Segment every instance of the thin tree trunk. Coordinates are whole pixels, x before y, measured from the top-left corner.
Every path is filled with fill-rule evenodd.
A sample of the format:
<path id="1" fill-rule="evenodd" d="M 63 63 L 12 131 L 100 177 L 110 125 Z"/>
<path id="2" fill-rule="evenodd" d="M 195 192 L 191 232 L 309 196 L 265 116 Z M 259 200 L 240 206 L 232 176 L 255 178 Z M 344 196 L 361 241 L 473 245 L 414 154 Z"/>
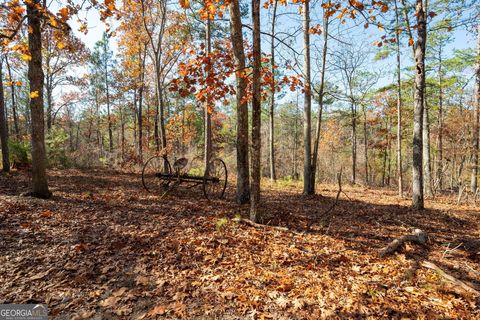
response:
<path id="1" fill-rule="evenodd" d="M 440 45 L 439 52 L 439 65 L 438 70 L 439 92 L 439 103 L 438 126 L 437 147 L 436 170 L 436 186 L 439 190 L 443 190 L 443 173 L 442 175 L 443 167 L 443 90 L 442 85 L 443 87 L 442 64 L 442 45 Z"/>
<path id="2" fill-rule="evenodd" d="M 413 140 L 412 183 L 412 206 L 416 209 L 424 209 L 423 178 L 423 159 L 422 155 L 423 143 L 422 139 L 423 135 L 423 116 L 425 85 L 425 48 L 427 35 L 425 14 L 422 0 L 416 0 L 416 7 L 417 29 L 418 38 L 415 48 L 415 60 L 416 64 L 415 73 L 414 102 L 414 117 Z"/>
<path id="3" fill-rule="evenodd" d="M 213 105 L 212 107 L 208 92 L 205 106 L 204 111 L 204 145 L 205 143 L 204 160 L 205 168 L 208 168 L 208 164 L 212 157 L 212 131 L 211 114 L 213 111 Z M 207 56 L 210 56 L 211 50 L 211 20 L 209 16 L 206 23 L 206 40 Z"/>
<path id="4" fill-rule="evenodd" d="M 269 121 L 270 119 L 269 128 L 269 140 L 270 178 L 272 181 L 276 181 L 275 164 L 275 156 L 274 133 L 274 120 L 275 98 L 275 40 L 275 30 L 276 16 L 278 0 L 275 0 L 273 6 L 273 12 L 271 28 L 271 35 L 272 33 L 271 42 L 271 71 L 272 75 L 271 92 L 271 97 L 269 115 Z"/>
<path id="5" fill-rule="evenodd" d="M 391 180 L 391 138 L 390 133 L 392 125 L 392 122 L 390 117 L 388 117 L 387 120 L 387 125 L 388 123 L 387 130 L 387 139 L 388 159 L 388 169 L 387 182 L 387 186 L 390 186 Z"/>
<path id="6" fill-rule="evenodd" d="M 310 74 L 311 70 L 310 63 L 310 35 L 309 31 L 310 27 L 310 17 L 309 10 L 310 0 L 305 0 L 303 7 L 303 21 L 304 43 L 304 64 L 303 68 L 304 80 L 304 133 L 304 183 L 303 194 L 308 195 L 315 193 L 315 183 L 312 183 L 312 163 L 311 140 L 311 78 Z"/>
<path id="7" fill-rule="evenodd" d="M 261 65 L 260 16 L 260 0 L 252 0 L 253 43 L 253 59 L 252 86 L 253 90 L 252 101 L 252 161 L 250 211 L 250 219 L 255 222 L 259 222 L 261 219 L 261 215 L 259 211 L 260 193 L 261 167 L 261 94 L 260 90 Z"/>
<path id="8" fill-rule="evenodd" d="M 140 163 L 144 162 L 143 161 L 143 100 L 144 86 L 145 88 L 144 81 L 145 71 L 146 49 L 146 43 L 144 46 L 143 56 L 140 60 L 140 86 L 138 90 L 138 151 Z"/>
<path id="9" fill-rule="evenodd" d="M 16 106 L 15 87 L 15 85 L 12 76 L 10 65 L 8 59 L 7 55 L 5 58 L 8 73 L 10 81 L 11 97 L 12 108 L 12 112 L 14 124 L 15 136 L 18 138 L 20 135 L 19 124 Z"/>
<path id="10" fill-rule="evenodd" d="M 401 69 L 400 48 L 399 37 L 400 29 L 398 9 L 397 1 L 394 1 L 395 6 L 396 28 L 396 47 L 397 69 L 397 165 L 398 187 L 398 194 L 400 198 L 403 198 L 403 179 L 402 156 L 402 107 L 401 84 Z"/>
<path id="11" fill-rule="evenodd" d="M 424 182 L 424 191 L 425 195 L 429 196 L 433 196 L 432 187 L 431 161 L 430 134 L 430 116 L 429 107 L 427 101 L 425 93 L 424 96 L 423 123 L 423 148 Z"/>
<path id="12" fill-rule="evenodd" d="M 479 148 L 479 136 L 480 124 L 479 126 L 480 118 L 480 61 L 477 61 L 476 72 L 476 78 L 475 101 L 474 124 L 473 134 L 472 155 L 472 161 L 471 184 L 471 191 L 476 193 L 478 186 L 478 172 L 479 162 L 478 158 Z M 480 23 L 477 27 L 477 56 L 480 56 Z"/>
<path id="13" fill-rule="evenodd" d="M 367 125 L 367 113 L 366 106 L 362 105 L 364 119 L 363 128 L 364 149 L 364 157 L 365 161 L 364 164 L 365 184 L 369 186 L 369 181 L 368 160 L 368 146 Z M 387 125 L 387 129 L 388 131 L 388 127 Z M 388 132 L 387 130 L 387 134 L 388 136 Z"/>
<path id="14" fill-rule="evenodd" d="M 3 74 L 3 56 L 0 59 L 0 144 L 2 151 L 2 169 L 5 173 L 10 171 L 8 140 L 8 132 L 7 125 L 5 101 L 4 97 Z"/>
<path id="15" fill-rule="evenodd" d="M 293 157 L 293 179 L 297 181 L 299 174 L 298 175 L 297 163 L 297 159 L 298 139 L 298 121 L 299 111 L 298 113 L 299 106 L 298 97 L 298 93 L 297 91 L 297 96 L 295 113 L 294 120 L 294 136 Z"/>
<path id="16" fill-rule="evenodd" d="M 324 10 L 323 27 L 323 41 L 322 64 L 320 74 L 320 81 L 318 93 L 318 100 L 319 106 L 317 118 L 316 129 L 312 162 L 312 175 L 311 179 L 314 186 L 316 178 L 315 177 L 318 165 L 319 147 L 320 143 L 321 131 L 322 118 L 323 110 L 324 104 L 323 106 L 324 87 L 325 81 L 326 61 L 328 45 L 328 31 L 329 19 L 327 15 L 326 16 Z M 330 4 L 330 1 L 327 3 Z"/>
<path id="17" fill-rule="evenodd" d="M 112 152 L 113 150 L 113 134 L 112 123 L 110 105 L 110 100 L 109 83 L 108 76 L 109 78 L 108 69 L 108 61 L 104 61 L 105 65 L 105 79 L 106 93 L 107 113 L 108 128 L 109 140 L 109 151 Z M 105 56 L 108 49 L 108 48 L 104 47 L 105 52 Z M 103 44 L 106 46 L 106 43 Z"/>
<path id="18" fill-rule="evenodd" d="M 245 70 L 245 55 L 243 43 L 242 24 L 239 4 L 239 0 L 232 0 L 229 5 L 230 11 L 230 18 L 231 38 L 236 66 L 237 66 L 236 79 L 236 95 L 237 117 L 236 153 L 237 167 L 237 175 L 236 198 L 237 203 L 244 204 L 248 202 L 250 197 L 249 166 L 248 133 L 248 104 L 245 99 L 247 83 L 243 75 Z"/>
<path id="19" fill-rule="evenodd" d="M 42 14 L 38 11 L 39 0 L 33 0 L 27 4 L 28 26 L 30 31 L 28 34 L 28 44 L 31 57 L 28 66 L 28 78 L 30 86 L 30 91 L 35 97 L 31 98 L 30 102 L 32 129 L 32 175 L 33 189 L 32 195 L 37 197 L 48 198 L 51 194 L 48 188 L 46 169 L 46 157 L 44 127 L 44 103 L 43 98 L 44 76 L 42 68 L 42 59 L 41 18 Z"/>
<path id="20" fill-rule="evenodd" d="M 351 128 L 352 126 L 351 135 L 351 144 L 352 162 L 351 183 L 354 184 L 356 183 L 356 171 L 357 149 L 357 137 L 356 128 L 357 122 L 356 107 L 355 102 L 351 101 Z"/>

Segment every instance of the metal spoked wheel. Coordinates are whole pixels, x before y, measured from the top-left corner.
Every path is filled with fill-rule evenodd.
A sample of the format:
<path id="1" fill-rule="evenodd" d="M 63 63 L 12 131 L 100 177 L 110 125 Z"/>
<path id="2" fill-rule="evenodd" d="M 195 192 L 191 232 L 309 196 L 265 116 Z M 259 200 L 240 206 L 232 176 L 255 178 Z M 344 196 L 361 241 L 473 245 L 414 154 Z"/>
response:
<path id="1" fill-rule="evenodd" d="M 223 160 L 217 158 L 210 161 L 204 173 L 203 185 L 203 189 L 205 197 L 210 200 L 223 198 L 227 183 L 227 177 L 228 175 L 227 168 Z"/>
<path id="2" fill-rule="evenodd" d="M 160 193 L 167 189 L 171 181 L 172 180 L 163 175 L 172 175 L 172 169 L 167 159 L 161 156 L 154 156 L 148 159 L 143 168 L 142 173 L 142 183 L 144 187 L 148 192 L 153 193 Z"/>

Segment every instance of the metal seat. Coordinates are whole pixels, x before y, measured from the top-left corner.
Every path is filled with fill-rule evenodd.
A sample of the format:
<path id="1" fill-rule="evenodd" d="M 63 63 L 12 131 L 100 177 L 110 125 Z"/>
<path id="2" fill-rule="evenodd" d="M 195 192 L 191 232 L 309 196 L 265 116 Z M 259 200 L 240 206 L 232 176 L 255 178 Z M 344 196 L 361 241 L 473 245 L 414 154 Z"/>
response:
<path id="1" fill-rule="evenodd" d="M 178 172 L 184 168 L 185 168 L 188 163 L 188 159 L 187 159 L 183 157 L 178 159 L 174 162 L 173 167 L 176 172 Z"/>

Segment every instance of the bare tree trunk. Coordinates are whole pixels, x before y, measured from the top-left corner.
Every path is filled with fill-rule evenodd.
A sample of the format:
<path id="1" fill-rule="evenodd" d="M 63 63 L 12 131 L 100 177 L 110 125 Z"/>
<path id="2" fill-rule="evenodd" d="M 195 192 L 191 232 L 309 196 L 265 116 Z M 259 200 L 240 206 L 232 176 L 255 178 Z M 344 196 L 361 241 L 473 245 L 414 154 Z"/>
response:
<path id="1" fill-rule="evenodd" d="M 15 134 L 17 138 L 19 137 L 20 133 L 18 121 L 18 118 L 16 106 L 15 87 L 12 76 L 10 65 L 8 61 L 8 57 L 5 57 L 6 64 L 9 77 L 10 81 L 11 97 L 12 109 L 12 113 L 13 117 Z"/>
<path id="2" fill-rule="evenodd" d="M 113 134 L 112 123 L 110 105 L 109 80 L 108 82 L 108 61 L 105 61 L 105 77 L 106 93 L 107 113 L 108 128 L 109 140 L 109 151 L 112 152 L 113 150 Z M 106 47 L 105 52 L 107 52 L 107 48 Z"/>
<path id="3" fill-rule="evenodd" d="M 2 169 L 5 173 L 10 171 L 8 140 L 8 135 L 6 114 L 5 111 L 6 111 L 4 95 L 3 76 L 3 57 L 0 57 L 0 144 L 2 151 Z"/>
<path id="4" fill-rule="evenodd" d="M 296 100 L 296 104 L 294 120 L 294 135 L 293 156 L 293 180 L 297 180 L 299 176 L 297 165 L 297 159 L 298 139 L 299 132 L 298 128 L 299 108 L 299 96 L 297 91 Z"/>
<path id="5" fill-rule="evenodd" d="M 275 30 L 276 16 L 278 0 L 275 0 L 273 6 L 273 12 L 271 28 L 271 35 L 272 33 L 271 42 L 271 70 L 272 76 L 271 93 L 271 97 L 269 115 L 269 121 L 270 119 L 269 128 L 269 142 L 270 178 L 272 181 L 276 181 L 275 164 L 275 156 L 274 133 L 274 120 L 275 98 L 275 40 Z"/>
<path id="6" fill-rule="evenodd" d="M 44 127 L 44 107 L 43 98 L 44 76 L 42 68 L 42 61 L 41 14 L 38 9 L 39 0 L 33 0 L 27 4 L 28 26 L 30 31 L 28 34 L 28 44 L 31 57 L 28 66 L 28 78 L 30 86 L 30 92 L 38 96 L 30 99 L 30 103 L 32 127 L 32 178 L 33 186 L 32 195 L 38 197 L 45 198 L 49 198 L 51 194 L 48 188 L 46 169 L 46 157 Z"/>
<path id="7" fill-rule="evenodd" d="M 425 92 L 424 95 L 423 122 L 423 149 L 424 183 L 424 194 L 428 196 L 433 196 L 432 187 L 431 161 L 430 134 L 430 117 L 429 108 L 426 97 Z"/>
<path id="8" fill-rule="evenodd" d="M 143 96 L 145 84 L 144 83 L 145 72 L 146 50 L 146 43 L 143 49 L 143 55 L 140 60 L 140 87 L 138 90 L 138 149 L 139 159 L 142 164 L 143 161 Z"/>
<path id="9" fill-rule="evenodd" d="M 387 120 L 387 139 L 388 159 L 388 169 L 387 182 L 387 186 L 390 186 L 391 182 L 391 141 L 391 137 L 390 133 L 392 125 L 392 122 L 390 117 L 388 117 Z"/>
<path id="10" fill-rule="evenodd" d="M 479 163 L 478 159 L 479 147 L 479 136 L 480 124 L 479 126 L 480 118 L 480 62 L 478 60 L 476 70 L 476 79 L 475 100 L 475 104 L 473 137 L 472 163 L 471 184 L 471 191 L 475 193 L 478 187 L 477 181 L 478 177 L 478 171 Z M 480 23 L 477 27 L 477 55 L 480 56 Z"/>
<path id="11" fill-rule="evenodd" d="M 311 78 L 310 74 L 311 70 L 310 63 L 310 35 L 309 31 L 310 27 L 309 0 L 305 0 L 303 7 L 303 20 L 304 42 L 304 64 L 303 68 L 304 82 L 304 133 L 304 183 L 303 194 L 308 195 L 315 193 L 315 183 L 312 183 L 312 163 L 311 140 Z"/>
<path id="12" fill-rule="evenodd" d="M 364 149 L 364 157 L 365 161 L 364 164 L 365 184 L 369 186 L 369 181 L 368 160 L 368 146 L 367 125 L 367 113 L 366 106 L 364 105 L 362 106 L 364 119 L 363 128 Z M 388 125 L 387 126 L 387 130 L 389 130 L 388 129 Z M 387 136 L 389 132 L 387 131 Z"/>
<path id="13" fill-rule="evenodd" d="M 328 45 L 328 31 L 329 19 L 327 15 L 326 16 L 324 10 L 323 27 L 323 41 L 322 64 L 320 74 L 320 84 L 318 92 L 318 99 L 319 107 L 318 111 L 316 129 L 312 162 L 312 184 L 314 185 L 316 181 L 316 177 L 315 177 L 318 165 L 319 147 L 320 143 L 321 131 L 322 118 L 323 110 L 324 104 L 323 106 L 324 87 L 325 81 L 326 61 Z M 330 4 L 330 1 L 327 3 Z"/>
<path id="14" fill-rule="evenodd" d="M 426 30 L 426 22 L 424 9 L 422 0 L 416 0 L 416 7 L 417 29 L 418 38 L 415 47 L 415 61 L 416 65 L 415 72 L 414 103 L 414 117 L 413 140 L 412 185 L 413 196 L 412 197 L 412 206 L 416 209 L 424 209 L 423 178 L 423 159 L 422 155 L 423 143 L 422 139 L 423 135 L 423 112 L 424 104 L 425 82 L 425 50 L 427 33 Z"/>
<path id="15" fill-rule="evenodd" d="M 231 38 L 235 60 L 237 66 L 236 79 L 236 94 L 237 116 L 236 156 L 237 162 L 237 175 L 236 198 L 237 203 L 244 204 L 248 202 L 250 197 L 249 166 L 248 133 L 248 104 L 245 99 L 247 83 L 243 75 L 245 68 L 245 54 L 243 44 L 242 26 L 240 9 L 238 0 L 232 0 L 229 5 L 230 11 L 230 18 Z"/>
<path id="16" fill-rule="evenodd" d="M 357 137 L 356 128 L 357 122 L 356 107 L 355 102 L 351 101 L 351 128 L 352 126 L 351 133 L 351 144 L 352 162 L 351 183 L 354 184 L 356 183 L 356 171 L 357 149 Z"/>
<path id="17" fill-rule="evenodd" d="M 399 35 L 400 29 L 398 8 L 397 1 L 394 1 L 395 7 L 396 29 L 397 29 L 395 33 L 396 37 L 396 47 L 397 69 L 397 165 L 398 187 L 398 194 L 400 198 L 403 198 L 403 179 L 402 156 L 402 107 L 401 84 L 401 67 Z"/>
<path id="18" fill-rule="evenodd" d="M 438 125 L 437 148 L 437 153 L 438 151 L 436 162 L 436 186 L 439 190 L 443 190 L 443 92 L 442 59 L 442 45 L 440 45 L 439 52 L 439 65 L 438 70 L 439 92 L 439 104 Z"/>
<path id="19" fill-rule="evenodd" d="M 261 94 L 260 90 L 261 64 L 260 17 L 260 0 L 252 0 L 253 43 L 253 62 L 252 85 L 253 89 L 252 102 L 252 161 L 250 211 L 250 219 L 255 222 L 259 222 L 261 219 L 261 215 L 259 211 L 260 193 L 261 167 Z"/>
<path id="20" fill-rule="evenodd" d="M 210 106 L 211 102 L 209 98 L 209 94 L 207 92 L 207 97 L 206 104 L 204 110 L 204 141 L 205 145 L 204 160 L 205 168 L 208 168 L 208 164 L 211 159 L 212 155 L 212 133 L 211 114 L 213 111 L 213 106 Z M 211 20 L 212 19 L 208 18 L 206 24 L 206 41 L 207 55 L 209 56 L 211 52 Z"/>

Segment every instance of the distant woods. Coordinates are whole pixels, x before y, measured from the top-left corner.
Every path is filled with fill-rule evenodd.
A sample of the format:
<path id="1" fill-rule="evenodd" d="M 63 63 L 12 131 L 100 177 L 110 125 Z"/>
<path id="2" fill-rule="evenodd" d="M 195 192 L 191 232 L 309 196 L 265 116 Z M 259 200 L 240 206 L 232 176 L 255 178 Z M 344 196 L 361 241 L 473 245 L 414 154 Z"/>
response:
<path id="1" fill-rule="evenodd" d="M 236 177 L 236 202 L 250 205 L 251 220 L 262 223 L 261 182 L 264 178 L 279 183 L 302 179 L 304 195 L 315 194 L 318 182 L 335 182 L 336 173 L 342 170 L 351 183 L 396 188 L 400 197 L 411 194 L 413 207 L 423 209 L 425 196 L 432 197 L 439 192 L 465 190 L 478 193 L 480 93 L 480 38 L 479 13 L 473 1 L 409 1 L 339 2 L 331 0 L 290 2 L 277 0 L 243 2 L 237 1 L 172 2 L 147 0 L 90 2 L 81 7 L 45 7 L 42 1 L 0 4 L 0 136 L 3 170 L 31 168 L 33 196 L 49 197 L 47 168 L 108 166 L 136 170 L 153 154 L 172 158 L 203 159 L 204 164 L 214 157 L 223 157 Z M 87 10 L 96 11 L 107 29 L 95 44 L 83 43 L 85 32 L 96 33 L 83 17 Z M 458 50 L 452 45 L 456 38 L 476 40 Z"/>

